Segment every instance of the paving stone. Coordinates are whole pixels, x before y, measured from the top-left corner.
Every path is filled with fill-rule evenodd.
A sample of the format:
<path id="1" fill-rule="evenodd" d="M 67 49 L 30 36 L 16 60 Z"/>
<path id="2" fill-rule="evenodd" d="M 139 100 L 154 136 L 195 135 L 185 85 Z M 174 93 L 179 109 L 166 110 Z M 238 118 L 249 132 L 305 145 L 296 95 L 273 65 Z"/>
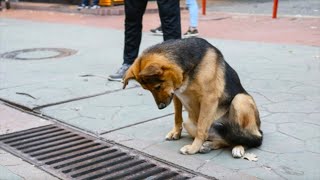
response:
<path id="1" fill-rule="evenodd" d="M 262 118 L 261 129 L 263 132 L 263 134 L 267 134 L 276 132 L 277 130 L 276 124 L 267 122 L 264 122 Z"/>
<path id="2" fill-rule="evenodd" d="M 320 87 L 318 87 L 315 85 L 302 85 L 295 87 L 290 90 L 290 92 L 303 95 L 304 96 L 310 100 L 315 101 L 316 99 L 319 103 L 320 98 L 319 97 L 320 91 Z M 313 83 L 318 84 L 320 83 L 320 80 L 316 82 Z"/>
<path id="3" fill-rule="evenodd" d="M 276 180 L 285 179 L 275 173 L 271 168 L 267 167 L 253 167 L 255 168 L 250 168 L 241 170 L 238 172 L 242 172 L 256 177 L 258 177 L 256 178 L 263 177 L 263 179 L 278 179 Z"/>
<path id="4" fill-rule="evenodd" d="M 12 180 L 10 179 L 17 180 L 15 179 L 38 180 L 58 180 L 58 178 L 54 177 L 51 175 L 26 162 L 19 158 L 0 149 L 0 179 L 7 180 Z"/>
<path id="5" fill-rule="evenodd" d="M 263 105 L 263 107 L 265 107 L 271 112 L 280 112 L 301 113 L 309 113 L 320 112 L 320 104 L 316 102 L 306 101 L 290 101 L 285 102 L 275 103 L 267 105 Z"/>
<path id="6" fill-rule="evenodd" d="M 217 156 L 213 158 L 212 158 L 210 162 L 221 166 L 226 167 L 235 171 L 237 171 L 241 169 L 246 169 L 251 168 L 256 166 L 257 162 L 250 161 L 242 159 L 237 159 L 233 158 L 231 152 L 231 148 L 227 148 L 223 150 L 223 153 L 222 153 Z M 253 149 L 253 153 L 255 152 Z"/>
<path id="7" fill-rule="evenodd" d="M 285 123 L 279 125 L 279 131 L 296 138 L 298 139 L 305 140 L 317 137 L 320 137 L 320 126 L 306 123 Z"/>
<path id="8" fill-rule="evenodd" d="M 289 89 L 295 86 L 299 85 L 299 83 L 297 82 L 288 81 L 272 80 L 252 80 L 249 87 L 247 88 L 253 91 L 259 92 L 263 94 L 265 92 L 285 92 L 289 91 Z"/>
<path id="9" fill-rule="evenodd" d="M 47 125 L 52 123 L 46 120 L 17 110 L 0 103 L 0 115 L 1 113 L 0 120 L 0 135 L 19 131 L 37 127 Z"/>
<path id="10" fill-rule="evenodd" d="M 284 112 L 282 113 L 273 113 L 268 116 L 263 118 L 263 122 L 267 122 L 279 124 L 282 123 L 296 122 L 300 122 L 304 120 L 306 116 L 306 114 L 302 113 L 288 113 Z"/>
<path id="11" fill-rule="evenodd" d="M 13 173 L 5 167 L 0 165 L 0 179 L 3 180 L 23 180 L 23 178 Z"/>
<path id="12" fill-rule="evenodd" d="M 262 107 L 258 107 L 260 118 L 262 118 L 263 121 L 264 117 L 266 117 L 270 115 L 271 113 L 267 111 L 263 108 Z"/>
<path id="13" fill-rule="evenodd" d="M 308 151 L 320 154 L 320 137 L 315 137 L 317 138 L 310 139 L 306 141 L 306 150 L 308 150 Z"/>
<path id="14" fill-rule="evenodd" d="M 7 88 L 0 90 L 0 97 L 6 100 L 17 103 L 26 107 L 33 108 L 44 105 L 77 98 L 82 97 L 93 95 L 109 91 L 118 89 L 122 89 L 122 83 L 105 83 L 109 81 L 105 79 L 90 77 L 92 78 L 85 78 L 88 80 L 84 80 L 84 78 L 75 78 L 66 80 L 66 78 L 52 82 L 46 83 L 38 83 L 30 85 L 26 85 L 17 87 Z"/>
<path id="15" fill-rule="evenodd" d="M 301 153 L 290 153 L 281 155 L 280 157 L 273 162 L 274 170 L 279 175 L 288 179 L 319 179 L 320 177 L 320 172 L 318 168 L 317 168 L 319 164 L 320 158 L 319 154 L 316 154 L 305 152 Z"/>
<path id="16" fill-rule="evenodd" d="M 158 109 L 151 94 L 141 88 L 134 88 L 104 95 L 87 99 L 76 101 L 42 109 L 41 110 L 42 113 L 57 119 L 62 122 L 67 123 L 93 133 L 97 134 L 112 130 L 133 124 L 141 122 L 173 113 L 173 106 L 171 105 L 162 111 Z M 67 112 L 71 112 L 72 116 L 66 115 Z"/>
<path id="17" fill-rule="evenodd" d="M 269 102 L 279 102 L 292 101 L 296 101 L 305 100 L 306 98 L 305 96 L 298 93 L 294 93 L 290 90 L 291 91 L 284 93 L 286 92 L 265 92 L 261 93 L 263 96 L 269 100 Z"/>
<path id="18" fill-rule="evenodd" d="M 268 134 L 264 135 L 263 143 L 261 147 L 258 148 L 261 149 L 261 150 L 273 153 L 279 153 L 298 152 L 302 152 L 304 149 L 304 142 L 300 140 L 298 140 L 292 137 L 276 132 L 277 133 Z"/>
<path id="19" fill-rule="evenodd" d="M 305 116 L 304 122 L 306 122 L 314 124 L 320 125 L 320 120 L 319 122 L 320 117 L 320 113 L 313 113 L 309 114 L 306 118 Z"/>
<path id="20" fill-rule="evenodd" d="M 258 92 L 251 92 L 249 91 L 250 94 L 254 99 L 258 107 L 264 104 L 267 104 L 272 103 L 268 98 L 264 96 L 265 95 Z"/>

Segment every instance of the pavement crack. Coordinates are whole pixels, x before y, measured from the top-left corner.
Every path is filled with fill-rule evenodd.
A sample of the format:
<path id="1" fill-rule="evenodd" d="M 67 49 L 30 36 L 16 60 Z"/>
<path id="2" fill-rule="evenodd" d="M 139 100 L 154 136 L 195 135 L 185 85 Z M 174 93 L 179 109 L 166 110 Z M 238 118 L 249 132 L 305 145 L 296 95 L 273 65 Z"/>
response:
<path id="1" fill-rule="evenodd" d="M 276 103 L 273 101 L 263 94 L 259 92 L 255 91 L 251 91 L 249 92 L 255 93 L 263 97 L 267 100 L 272 103 Z"/>
<path id="2" fill-rule="evenodd" d="M 215 158 L 221 155 L 224 151 L 223 149 L 220 149 L 220 152 L 215 155 L 208 160 L 213 160 Z"/>
<path id="3" fill-rule="evenodd" d="M 79 77 L 97 77 L 105 79 L 108 79 L 108 77 L 102 75 L 88 74 L 82 74 L 84 75 L 79 75 Z"/>
<path id="4" fill-rule="evenodd" d="M 37 100 L 39 98 L 36 98 L 33 96 L 27 93 L 20 92 L 16 92 L 16 94 L 21 95 L 28 96 L 29 97 Z"/>
<path id="5" fill-rule="evenodd" d="M 198 170 L 201 169 L 204 165 L 208 163 L 206 160 L 204 163 L 200 164 L 200 166 L 196 168 L 196 171 L 200 171 Z"/>
<path id="6" fill-rule="evenodd" d="M 115 110 L 117 111 L 113 113 L 111 117 L 111 121 L 113 122 L 116 116 L 122 111 L 123 107 L 121 105 L 118 110 Z"/>
<path id="7" fill-rule="evenodd" d="M 130 127 L 141 124 L 152 121 L 162 118 L 169 116 L 174 115 L 174 113 L 171 113 L 161 116 L 153 118 L 146 120 L 131 124 L 121 127 L 107 131 L 102 132 L 98 135 L 102 135 L 116 131 Z"/>
<path id="8" fill-rule="evenodd" d="M 131 89 L 137 88 L 137 86 L 133 86 L 135 87 L 126 88 L 125 90 L 121 89 L 110 90 L 99 93 L 86 96 L 79 97 L 65 100 L 56 102 L 43 105 L 42 105 L 32 108 L 32 110 L 37 110 L 45 108 L 52 106 L 63 104 L 67 103 L 81 100 L 86 99 L 103 95 L 117 92 L 121 91 L 125 91 Z"/>

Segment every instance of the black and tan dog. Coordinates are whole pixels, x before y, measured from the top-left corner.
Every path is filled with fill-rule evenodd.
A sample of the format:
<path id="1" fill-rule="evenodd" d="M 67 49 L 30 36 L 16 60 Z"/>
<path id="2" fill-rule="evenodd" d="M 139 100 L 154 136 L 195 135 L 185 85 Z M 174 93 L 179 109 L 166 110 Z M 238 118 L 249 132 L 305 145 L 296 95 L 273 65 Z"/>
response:
<path id="1" fill-rule="evenodd" d="M 211 150 L 229 146 L 233 146 L 232 153 L 233 157 L 239 157 L 244 156 L 244 147 L 256 147 L 261 145 L 262 141 L 262 132 L 260 129 L 260 121 L 257 107 L 253 99 L 244 89 L 241 84 L 238 76 L 234 69 L 225 61 L 223 56 L 220 51 L 205 40 L 200 38 L 188 38 L 180 40 L 170 40 L 153 46 L 147 49 L 136 59 L 134 63 L 128 70 L 123 79 L 125 88 L 130 79 L 134 79 L 140 83 L 143 88 L 151 91 L 154 98 L 159 109 L 167 107 L 173 99 L 175 111 L 175 124 L 173 129 L 167 134 L 166 139 L 171 140 L 180 139 L 182 128 L 182 123 L 186 130 L 194 139 L 193 144 L 184 146 L 179 151 L 184 154 L 193 154 L 199 152 L 207 152 Z M 183 106 L 188 113 L 188 121 L 183 123 L 182 112 Z"/>

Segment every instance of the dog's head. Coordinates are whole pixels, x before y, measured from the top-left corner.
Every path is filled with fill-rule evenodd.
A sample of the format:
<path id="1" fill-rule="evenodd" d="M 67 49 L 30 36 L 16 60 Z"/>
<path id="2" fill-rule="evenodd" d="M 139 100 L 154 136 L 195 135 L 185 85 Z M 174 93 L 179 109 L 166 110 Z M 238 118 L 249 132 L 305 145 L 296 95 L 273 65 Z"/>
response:
<path id="1" fill-rule="evenodd" d="M 179 87 L 182 82 L 183 77 L 181 68 L 180 68 L 175 64 L 171 62 L 165 57 L 159 54 L 149 54 L 145 55 L 142 55 L 136 59 L 132 65 L 127 71 L 123 79 L 123 90 L 129 82 L 129 80 L 133 79 L 140 83 L 143 88 L 150 91 L 152 94 L 159 109 L 162 109 L 166 107 L 170 104 L 172 100 L 174 95 L 174 91 Z"/>

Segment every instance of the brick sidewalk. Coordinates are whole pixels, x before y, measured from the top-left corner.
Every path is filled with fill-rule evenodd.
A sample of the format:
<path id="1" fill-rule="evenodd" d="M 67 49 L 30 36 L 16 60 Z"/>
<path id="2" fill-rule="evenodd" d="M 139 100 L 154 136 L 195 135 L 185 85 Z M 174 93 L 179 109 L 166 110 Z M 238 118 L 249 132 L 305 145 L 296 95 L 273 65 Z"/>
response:
<path id="1" fill-rule="evenodd" d="M 208 12 L 207 15 L 199 15 L 199 26 L 200 36 L 207 38 L 212 38 L 233 40 L 250 41 L 285 44 L 295 44 L 315 46 L 320 46 L 320 35 L 319 31 L 320 25 L 320 18 L 314 17 L 281 17 L 277 19 L 273 19 L 269 16 L 249 14 L 230 13 L 218 12 Z M 74 24 L 97 27 L 124 30 L 124 16 L 98 16 L 86 14 L 53 12 L 26 10 L 9 10 L 1 13 L 1 16 L 7 18 L 22 19 L 43 22 L 63 23 L 68 24 Z M 144 25 L 143 29 L 146 33 L 150 29 L 159 25 L 159 18 L 157 13 L 147 13 L 144 17 Z M 182 11 L 182 26 L 183 32 L 188 29 L 189 16 L 187 11 Z"/>

